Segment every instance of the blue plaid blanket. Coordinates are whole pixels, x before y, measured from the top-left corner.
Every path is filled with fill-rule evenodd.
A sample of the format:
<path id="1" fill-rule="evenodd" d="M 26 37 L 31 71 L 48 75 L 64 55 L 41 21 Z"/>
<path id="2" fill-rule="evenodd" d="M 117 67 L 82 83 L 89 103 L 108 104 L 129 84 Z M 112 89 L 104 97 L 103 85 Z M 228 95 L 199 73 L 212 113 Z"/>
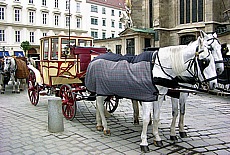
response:
<path id="1" fill-rule="evenodd" d="M 138 100 L 143 101 L 153 101 L 157 100 L 158 93 L 157 89 L 153 83 L 152 76 L 152 64 L 151 66 L 152 56 L 153 52 L 144 52 L 137 56 L 130 56 L 126 57 L 119 55 L 109 53 L 101 55 L 94 59 L 89 65 L 86 73 L 85 84 L 88 90 L 92 92 L 96 92 L 99 95 L 107 96 L 110 95 L 115 95 L 121 97 Z"/>

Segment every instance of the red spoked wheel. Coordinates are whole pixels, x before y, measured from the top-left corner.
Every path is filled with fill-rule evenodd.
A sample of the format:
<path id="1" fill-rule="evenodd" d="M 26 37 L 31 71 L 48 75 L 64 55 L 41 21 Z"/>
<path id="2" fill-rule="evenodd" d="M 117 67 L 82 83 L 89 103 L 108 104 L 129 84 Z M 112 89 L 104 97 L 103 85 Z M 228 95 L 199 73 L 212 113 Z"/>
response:
<path id="1" fill-rule="evenodd" d="M 76 110 L 75 97 L 72 91 L 72 89 L 70 85 L 62 85 L 60 88 L 60 96 L 62 100 L 62 112 L 64 116 L 67 120 L 73 120 L 76 114 Z"/>
<path id="2" fill-rule="evenodd" d="M 117 108 L 118 107 L 119 99 L 115 96 L 109 96 L 105 99 L 104 104 L 104 105 L 106 109 L 109 113 L 113 113 Z"/>
<path id="3" fill-rule="evenodd" d="M 28 95 L 31 102 L 35 107 L 38 103 L 39 99 L 39 94 L 40 88 L 36 81 L 36 76 L 35 74 L 31 69 L 29 74 L 28 81 Z"/>

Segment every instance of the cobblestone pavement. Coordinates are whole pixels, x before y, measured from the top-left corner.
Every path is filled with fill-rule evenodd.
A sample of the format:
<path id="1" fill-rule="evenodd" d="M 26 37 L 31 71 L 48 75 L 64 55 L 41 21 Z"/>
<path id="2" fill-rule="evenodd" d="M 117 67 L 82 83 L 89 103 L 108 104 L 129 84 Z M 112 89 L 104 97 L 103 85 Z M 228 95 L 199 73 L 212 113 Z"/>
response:
<path id="1" fill-rule="evenodd" d="M 64 120 L 64 132 L 60 133 L 51 133 L 47 130 L 48 124 L 48 102 L 47 97 L 40 97 L 40 101 L 36 107 L 31 104 L 27 96 L 26 90 L 20 94 L 11 94 L 10 89 L 4 94 L 0 94 L 0 155 L 23 154 L 27 155 L 32 154 L 41 155 L 50 154 L 54 155 L 61 154 L 69 154 L 86 155 L 90 154 L 101 155 L 117 155 L 121 154 L 136 155 L 141 154 L 140 147 L 140 137 L 142 125 L 133 125 L 132 108 L 130 100 L 124 99 L 121 100 L 117 109 L 108 119 L 108 124 L 111 129 L 112 136 L 105 136 L 100 132 L 96 131 L 95 126 L 95 102 L 83 101 L 79 102 L 76 118 L 72 121 Z M 179 154 L 203 154 L 212 155 L 216 154 L 225 155 L 230 154 L 230 98 L 204 94 L 190 95 L 186 107 L 186 111 L 185 124 L 188 137 L 183 139 L 179 138 L 178 142 L 174 143 L 170 141 L 169 136 L 171 117 L 171 106 L 169 98 L 163 103 L 161 117 L 160 132 L 164 145 L 163 149 L 153 146 L 153 138 L 151 126 L 148 129 L 148 141 L 150 145 L 150 154 L 170 154 L 174 155 Z M 140 117 L 140 124 L 143 122 Z"/>

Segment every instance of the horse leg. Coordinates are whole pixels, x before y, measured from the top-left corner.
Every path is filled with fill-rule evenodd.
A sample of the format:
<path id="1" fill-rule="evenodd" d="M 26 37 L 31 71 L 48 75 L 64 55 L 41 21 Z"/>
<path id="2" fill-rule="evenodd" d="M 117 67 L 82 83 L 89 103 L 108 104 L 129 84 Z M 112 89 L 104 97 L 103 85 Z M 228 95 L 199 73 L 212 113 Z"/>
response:
<path id="1" fill-rule="evenodd" d="M 176 141 L 178 140 L 176 136 L 175 125 L 176 127 L 176 121 L 178 114 L 178 99 L 176 98 L 171 97 L 172 107 L 172 118 L 173 116 L 170 128 L 170 138 L 172 141 Z"/>
<path id="2" fill-rule="evenodd" d="M 102 125 L 104 129 L 104 135 L 110 135 L 110 131 L 108 127 L 107 126 L 107 122 L 105 116 L 104 100 L 107 98 L 103 96 L 98 96 L 96 97 L 96 101 L 98 112 L 98 113 L 96 117 L 97 121 L 96 119 L 97 123 L 97 127 L 96 127 L 98 130 L 99 126 L 101 126 L 100 122 L 102 122 Z M 98 118 L 100 117 L 101 119 Z"/>
<path id="3" fill-rule="evenodd" d="M 184 122 L 185 108 L 185 104 L 187 99 L 189 95 L 189 93 L 180 93 L 180 97 L 179 102 L 180 106 L 180 110 L 179 125 L 178 123 L 179 129 L 179 133 L 181 138 L 183 138 L 187 137 L 187 135 L 184 129 Z"/>
<path id="4" fill-rule="evenodd" d="M 20 93 L 20 82 L 18 78 L 16 81 L 16 89 L 17 87 L 16 92 L 16 93 Z"/>
<path id="5" fill-rule="evenodd" d="M 139 124 L 139 108 L 138 101 L 136 100 L 132 100 L 133 111 L 134 123 L 135 124 Z"/>
<path id="6" fill-rule="evenodd" d="M 141 146 L 141 151 L 145 153 L 149 152 L 149 149 L 147 139 L 147 129 L 150 119 L 150 115 L 151 111 L 153 108 L 152 109 L 153 103 L 154 102 L 142 102 L 143 116 L 142 115 L 143 119 L 143 124 L 141 136 L 141 141 L 140 148 Z"/>
<path id="7" fill-rule="evenodd" d="M 158 129 L 160 117 L 160 110 L 162 103 L 164 99 L 164 95 L 159 95 L 158 97 L 158 101 L 154 101 L 153 106 L 153 111 L 154 109 L 153 116 L 153 129 L 154 141 L 153 141 L 155 146 L 159 147 L 163 147 L 163 144 L 161 139 L 159 135 Z"/>
<path id="8" fill-rule="evenodd" d="M 20 91 L 24 91 L 25 89 L 26 79 L 19 79 L 20 83 Z"/>

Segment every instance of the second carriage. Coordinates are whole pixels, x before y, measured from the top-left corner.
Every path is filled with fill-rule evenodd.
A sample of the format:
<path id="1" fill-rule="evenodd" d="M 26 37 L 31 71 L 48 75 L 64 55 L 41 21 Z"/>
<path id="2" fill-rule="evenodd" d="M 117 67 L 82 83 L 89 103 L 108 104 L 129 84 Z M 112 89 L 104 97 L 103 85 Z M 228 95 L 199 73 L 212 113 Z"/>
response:
<path id="1" fill-rule="evenodd" d="M 29 65 L 30 72 L 28 80 L 28 95 L 30 100 L 32 104 L 36 106 L 38 104 L 40 95 L 53 95 L 61 97 L 62 101 L 62 110 L 63 114 L 66 119 L 71 120 L 75 118 L 76 112 L 76 102 L 84 99 L 95 100 L 95 96 L 94 96 L 88 92 L 84 84 L 84 79 L 88 65 L 93 58 L 99 55 L 107 52 L 107 49 L 103 47 L 93 47 L 93 38 L 89 37 L 65 36 L 56 36 L 44 37 L 40 39 L 40 60 L 35 63 L 38 65 Z M 105 106 L 109 112 L 114 112 L 118 105 L 118 99 L 114 96 L 108 96 L 105 101 Z"/>

